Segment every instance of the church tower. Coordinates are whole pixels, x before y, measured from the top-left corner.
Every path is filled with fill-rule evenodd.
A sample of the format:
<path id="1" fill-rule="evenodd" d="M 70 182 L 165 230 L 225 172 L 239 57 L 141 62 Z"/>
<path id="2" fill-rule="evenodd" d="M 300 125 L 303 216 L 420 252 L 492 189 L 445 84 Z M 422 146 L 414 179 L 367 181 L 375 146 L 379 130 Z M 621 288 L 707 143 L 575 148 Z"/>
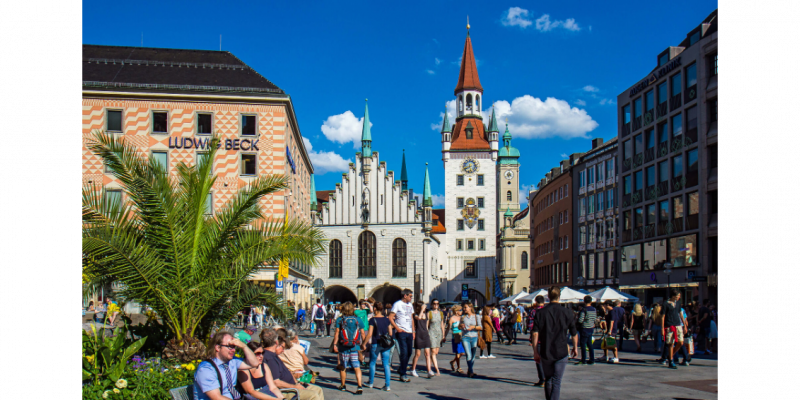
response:
<path id="1" fill-rule="evenodd" d="M 498 213 L 504 209 L 514 214 L 520 213 L 519 188 L 519 171 L 520 167 L 519 160 L 520 154 L 518 150 L 511 145 L 512 136 L 508 129 L 508 123 L 503 136 L 503 146 L 499 149 L 497 169 L 498 175 L 498 191 L 497 195 L 498 209 Z M 496 125 L 494 118 L 494 111 L 493 109 L 492 120 L 492 124 Z M 499 221 L 498 226 L 504 226 Z"/>
<path id="2" fill-rule="evenodd" d="M 446 267 L 445 276 L 447 280 L 447 301 L 453 301 L 456 295 L 461 295 L 461 285 L 466 284 L 475 291 L 470 296 L 484 297 L 477 300 L 479 304 L 491 301 L 491 294 L 485 293 L 485 278 L 493 276 L 495 266 L 498 205 L 496 200 L 497 164 L 498 147 L 497 138 L 486 126 L 481 115 L 484 93 L 479 77 L 469 31 L 470 27 L 467 23 L 467 35 L 462 56 L 459 77 L 454 92 L 456 103 L 456 116 L 452 127 L 446 112 L 441 132 L 442 156 L 445 173 L 445 218 L 447 259 L 439 261 Z"/>

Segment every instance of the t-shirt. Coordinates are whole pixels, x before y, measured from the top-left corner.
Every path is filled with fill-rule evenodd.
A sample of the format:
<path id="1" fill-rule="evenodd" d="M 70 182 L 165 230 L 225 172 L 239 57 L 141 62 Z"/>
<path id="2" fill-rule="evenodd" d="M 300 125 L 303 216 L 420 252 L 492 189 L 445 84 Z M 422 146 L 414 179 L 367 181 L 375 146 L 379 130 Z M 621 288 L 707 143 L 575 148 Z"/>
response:
<path id="1" fill-rule="evenodd" d="M 667 301 L 663 308 L 663 313 L 665 317 L 664 322 L 664 327 L 675 326 L 681 326 L 680 311 L 681 310 L 680 305 Z"/>
<path id="2" fill-rule="evenodd" d="M 625 310 L 621 307 L 614 307 L 609 314 L 610 319 L 607 318 L 607 322 L 609 323 L 613 321 L 614 325 L 611 334 L 613 335 L 617 333 L 619 327 L 623 325 Z"/>
<path id="3" fill-rule="evenodd" d="M 303 346 L 297 343 L 293 343 L 292 347 L 288 349 L 285 349 L 283 353 L 278 357 L 285 365 L 290 371 L 300 371 L 304 370 L 304 366 L 302 354 L 304 350 Z"/>
<path id="4" fill-rule="evenodd" d="M 585 333 L 592 333 L 595 325 L 596 315 L 596 309 L 592 306 L 586 306 L 579 314 L 579 320 L 581 320 L 581 323 L 579 327 L 585 330 Z"/>
<path id="5" fill-rule="evenodd" d="M 387 334 L 390 324 L 390 320 L 386 317 L 374 317 L 369 320 L 368 324 L 373 327 L 372 344 L 379 343 L 379 336 L 383 334 Z"/>
<path id="6" fill-rule="evenodd" d="M 706 307 L 704 306 L 700 308 L 698 316 L 698 321 L 704 317 L 705 315 L 705 319 L 701 322 L 700 321 L 700 326 L 703 328 L 710 328 L 710 323 L 712 319 L 711 317 L 710 310 Z"/>
<path id="7" fill-rule="evenodd" d="M 321 320 L 325 318 L 326 313 L 323 306 L 317 304 L 312 307 L 312 317 L 316 320 Z M 318 318 L 317 313 L 317 309 L 321 310 L 322 316 L 321 318 Z"/>
<path id="8" fill-rule="evenodd" d="M 284 363 L 278 357 L 275 353 L 264 349 L 264 359 L 263 363 L 268 366 L 274 379 L 278 379 L 284 382 L 293 385 L 297 383 L 291 373 Z"/>
<path id="9" fill-rule="evenodd" d="M 249 343 L 252 339 L 250 335 L 248 334 L 243 330 L 242 330 L 235 335 L 235 337 L 244 343 Z"/>
<path id="10" fill-rule="evenodd" d="M 544 360 L 555 361 L 565 358 L 568 354 L 568 350 L 567 333 L 573 336 L 577 334 L 573 312 L 556 303 L 551 303 L 537 311 L 534 318 L 533 332 L 539 332 L 538 340 L 541 347 L 540 357 Z"/>
<path id="11" fill-rule="evenodd" d="M 368 328 L 368 310 L 364 309 L 357 309 L 354 311 L 354 315 L 359 319 L 361 329 L 367 330 Z"/>
<path id="12" fill-rule="evenodd" d="M 412 327 L 412 323 L 413 307 L 410 302 L 406 304 L 403 300 L 399 300 L 395 302 L 391 310 L 396 316 L 395 323 L 399 328 L 408 333 L 410 333 L 413 331 Z"/>
<path id="13" fill-rule="evenodd" d="M 202 361 L 198 366 L 194 376 L 194 383 L 193 388 L 195 396 L 194 398 L 200 400 L 207 400 L 210 398 L 204 393 L 220 388 L 220 376 L 223 378 L 223 386 L 220 391 L 222 395 L 228 398 L 233 398 L 230 391 L 231 388 L 226 381 L 225 365 L 218 358 L 214 358 L 213 361 L 219 369 L 220 374 L 218 377 L 216 369 L 209 361 Z M 237 373 L 239 366 L 243 363 L 243 359 L 239 358 L 234 358 L 227 363 L 227 367 L 230 372 L 235 388 L 237 377 Z"/>

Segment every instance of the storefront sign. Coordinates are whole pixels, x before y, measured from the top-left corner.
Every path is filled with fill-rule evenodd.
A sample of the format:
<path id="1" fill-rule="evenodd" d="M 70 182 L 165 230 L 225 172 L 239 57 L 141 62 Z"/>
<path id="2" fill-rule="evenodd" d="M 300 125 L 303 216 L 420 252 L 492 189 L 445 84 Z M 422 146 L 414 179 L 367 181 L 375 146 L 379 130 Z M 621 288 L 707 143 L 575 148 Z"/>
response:
<path id="1" fill-rule="evenodd" d="M 649 77 L 645 79 L 631 89 L 628 96 L 632 97 L 639 92 L 653 84 L 677 67 L 681 66 L 681 59 L 682 58 L 678 57 L 673 60 L 665 65 L 663 67 L 656 71 Z"/>
<path id="2" fill-rule="evenodd" d="M 211 139 L 207 138 L 169 137 L 168 144 L 169 149 L 197 149 L 204 150 L 210 148 Z M 259 139 L 226 139 L 219 142 L 217 148 L 222 148 L 223 144 L 225 150 L 243 150 L 247 151 L 254 150 L 259 150 L 258 145 Z"/>

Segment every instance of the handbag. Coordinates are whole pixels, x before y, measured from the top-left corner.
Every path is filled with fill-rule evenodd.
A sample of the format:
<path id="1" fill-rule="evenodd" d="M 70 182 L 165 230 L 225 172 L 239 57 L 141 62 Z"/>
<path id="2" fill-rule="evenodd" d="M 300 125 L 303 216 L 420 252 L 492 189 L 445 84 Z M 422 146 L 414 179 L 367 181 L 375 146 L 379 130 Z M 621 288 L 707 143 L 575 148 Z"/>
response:
<path id="1" fill-rule="evenodd" d="M 605 348 L 604 350 L 608 349 L 609 350 L 615 349 L 617 345 L 616 343 L 616 339 L 614 337 L 610 336 L 605 336 L 604 339 Z"/>

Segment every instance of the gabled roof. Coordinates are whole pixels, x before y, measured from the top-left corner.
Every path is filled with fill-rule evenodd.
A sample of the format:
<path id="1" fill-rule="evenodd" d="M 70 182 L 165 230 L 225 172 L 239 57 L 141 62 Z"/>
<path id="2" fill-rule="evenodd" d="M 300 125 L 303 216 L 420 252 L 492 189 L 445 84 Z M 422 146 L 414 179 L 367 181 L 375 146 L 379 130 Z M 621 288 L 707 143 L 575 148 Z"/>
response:
<path id="1" fill-rule="evenodd" d="M 490 150 L 491 148 L 482 122 L 480 118 L 472 117 L 467 117 L 457 121 L 453 131 L 453 133 L 450 150 Z M 471 127 L 473 131 L 472 139 L 467 139 L 466 133 L 467 127 Z"/>
<path id="2" fill-rule="evenodd" d="M 462 57 L 459 78 L 457 85 L 454 91 L 455 94 L 466 89 L 472 89 L 480 91 L 482 94 L 483 90 L 479 80 L 477 68 L 474 56 L 470 37 L 468 32 Z"/>
<path id="3" fill-rule="evenodd" d="M 323 203 L 325 203 L 329 202 L 330 198 L 330 194 L 335 192 L 335 190 L 325 190 L 323 191 L 316 191 L 317 203 L 317 211 L 320 212 L 322 211 Z"/>
<path id="4" fill-rule="evenodd" d="M 438 224 L 434 224 L 432 227 L 432 233 L 442 234 L 446 234 L 445 219 L 445 209 L 432 209 L 432 218 L 434 221 L 438 221 Z"/>
<path id="5" fill-rule="evenodd" d="M 514 216 L 512 220 L 512 222 L 515 222 L 524 218 L 528 215 L 529 211 L 529 207 L 527 207 L 521 211 Z"/>

